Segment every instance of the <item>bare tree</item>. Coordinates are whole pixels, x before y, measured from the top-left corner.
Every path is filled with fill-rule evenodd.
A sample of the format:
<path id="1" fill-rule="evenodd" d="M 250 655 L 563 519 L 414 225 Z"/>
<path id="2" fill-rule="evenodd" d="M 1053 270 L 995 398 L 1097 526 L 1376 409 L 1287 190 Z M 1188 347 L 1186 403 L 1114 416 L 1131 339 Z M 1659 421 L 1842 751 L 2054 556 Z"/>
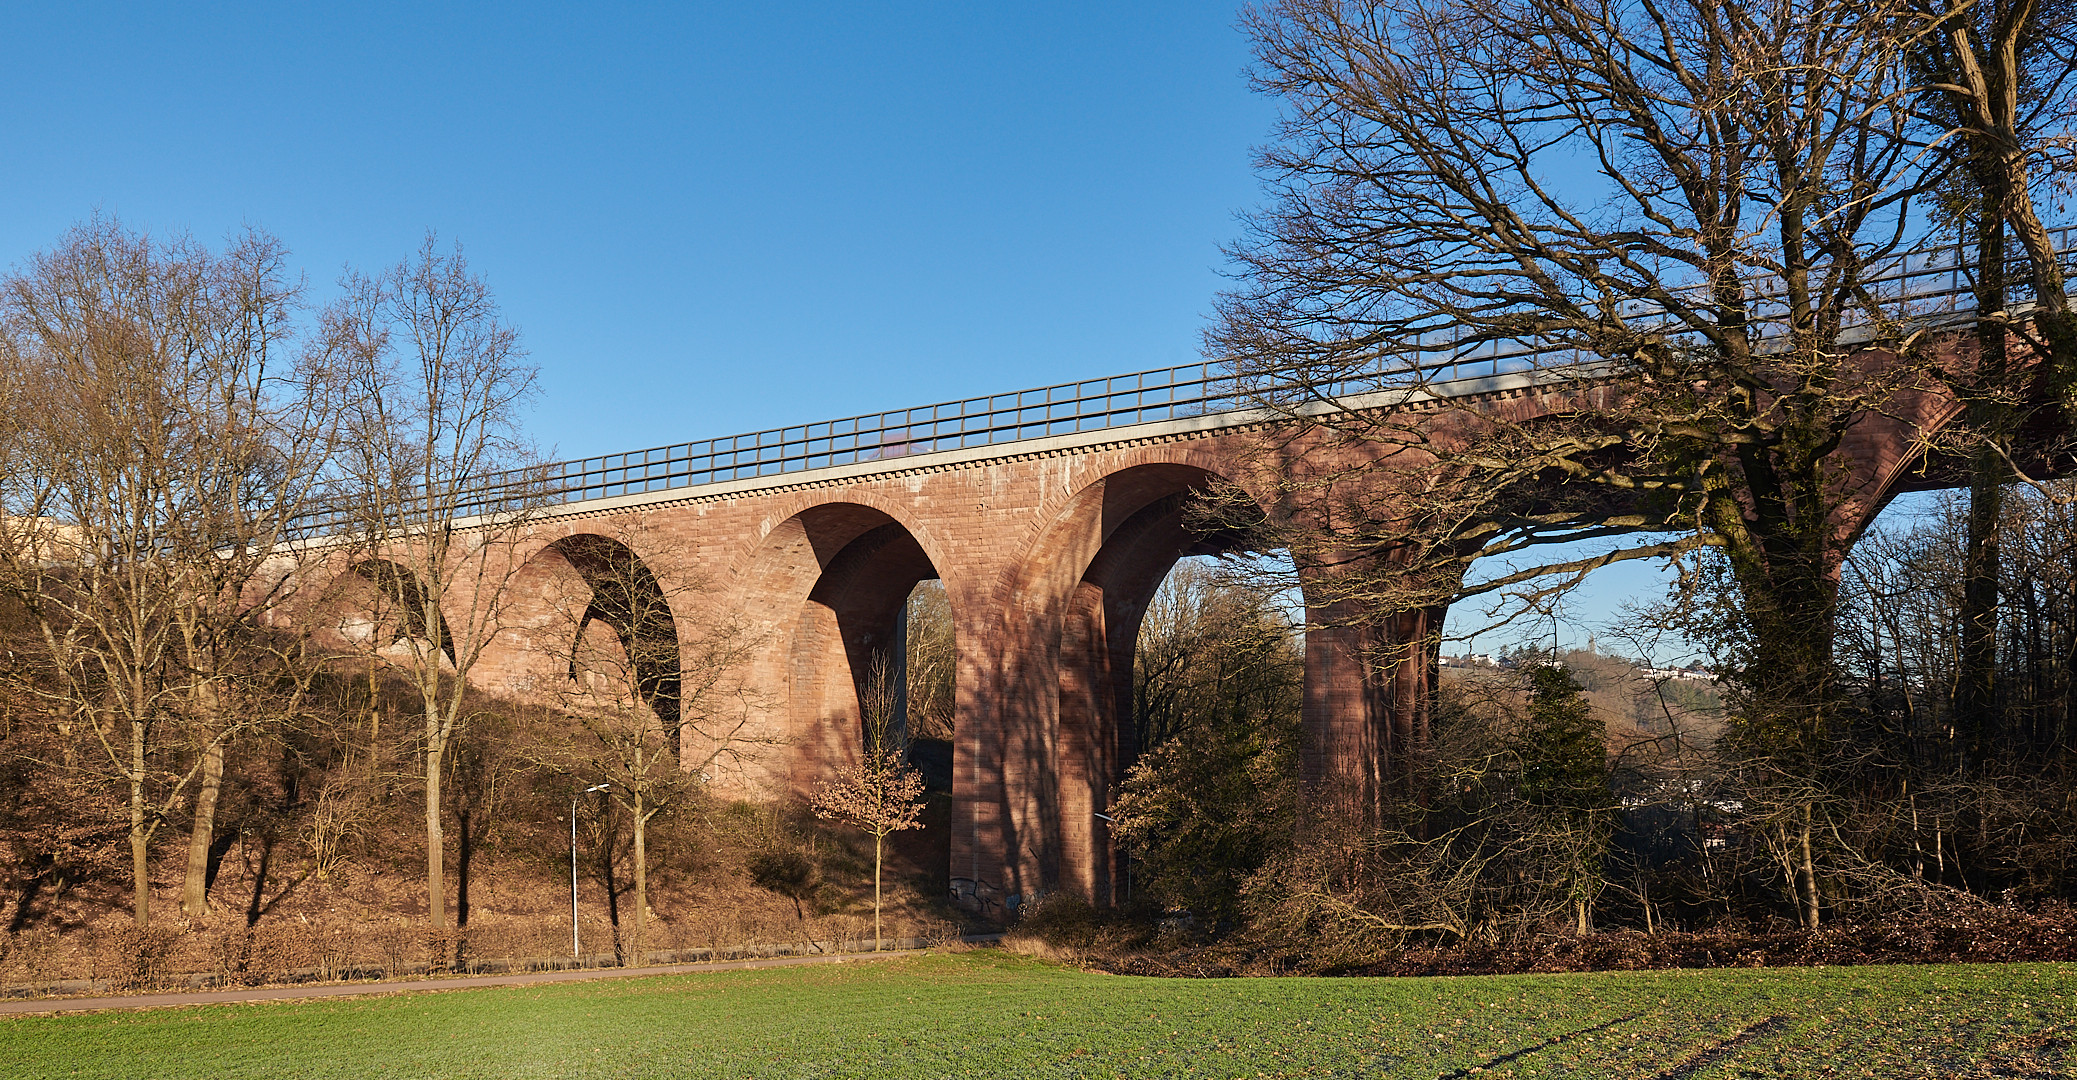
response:
<path id="1" fill-rule="evenodd" d="M 2074 107 L 2066 88 L 2077 71 L 2077 24 L 2064 6 L 2029 0 L 1921 0 L 1904 25 L 1931 31 L 1911 36 L 1918 114 L 1926 141 L 1943 149 L 1945 163 L 1953 169 L 1949 211 L 1976 247 L 1973 263 L 1979 315 L 1996 336 L 1984 342 L 1986 375 L 1995 375 L 2004 362 L 2003 336 L 2013 334 L 2050 363 L 2049 379 L 2066 411 L 2075 403 L 2067 397 L 2077 386 L 2077 327 L 2070 310 L 2063 265 L 2038 207 L 2041 195 L 2066 190 L 2073 165 L 2071 134 Z M 2016 283 L 2031 293 L 2023 310 L 2007 303 L 2007 290 Z M 2017 245 L 2020 265 L 2008 273 L 2008 243 Z"/>
<path id="2" fill-rule="evenodd" d="M 1251 13 L 1260 87 L 1288 103 L 1278 140 L 1262 155 L 1275 200 L 1235 252 L 1245 284 L 1224 300 L 1210 348 L 1236 361 L 1272 405 L 1358 450 L 1361 476 L 1291 468 L 1290 500 L 1318 507 L 1284 538 L 1314 582 L 1307 601 L 1374 615 L 1386 664 L 1432 655 L 1436 618 L 1404 620 L 1473 593 L 1529 605 L 1606 563 L 1714 548 L 1737 598 L 1722 644 L 1742 675 L 1736 737 L 1788 776 L 1805 777 L 1842 698 L 1832 654 L 1838 565 L 1881 497 L 1842 449 L 1851 433 L 1929 385 L 1920 326 L 1881 281 L 1928 228 L 1920 197 L 1945 175 L 1914 113 L 1910 59 L 1940 21 L 1901 3 L 1604 4 L 1571 0 L 1286 0 Z M 1420 391 L 1511 366 L 1529 376 L 1536 407 L 1525 412 Z M 1583 556 L 1544 557 L 1545 545 L 1589 540 L 1606 546 Z M 1465 582 L 1472 562 L 1499 555 L 1512 567 Z M 1414 409 L 1348 397 L 1365 390 L 1401 395 Z"/>
<path id="3" fill-rule="evenodd" d="M 1995 711 L 2003 491 L 2020 476 L 2021 458 L 2038 467 L 2044 455 L 2024 453 L 2016 439 L 2038 408 L 2070 416 L 2077 383 L 2077 324 L 2072 321 L 2060 258 L 2037 206 L 2037 187 L 2067 184 L 2072 168 L 2070 78 L 2077 73 L 2077 29 L 2065 7 L 2026 0 L 1934 1 L 1924 7 L 1939 29 L 1921 40 L 1913 58 L 1922 88 L 1917 107 L 1931 141 L 1954 166 L 1941 194 L 1953 228 L 1970 251 L 1976 320 L 1974 348 L 1944 376 L 1967 407 L 1959 432 L 1970 468 L 1961 652 L 1962 676 L 1955 686 L 1957 716 L 1971 758 L 1985 759 Z"/>
<path id="4" fill-rule="evenodd" d="M 1841 836 L 1869 865 L 1885 864 L 1907 882 L 1986 896 L 2068 894 L 2069 830 L 2064 822 L 2073 783 L 2064 752 L 2072 728 L 2073 552 L 2077 552 L 2077 517 L 2058 483 L 2045 495 L 2025 490 L 2002 500 L 2000 594 L 2007 609 L 1996 644 L 1995 696 L 1988 714 L 1966 715 L 1967 699 L 1955 691 L 1971 678 L 1964 642 L 1972 631 L 1966 573 L 1973 499 L 1949 495 L 1922 519 L 1880 528 L 1857 548 L 1845 569 L 1841 662 L 1862 700 L 1864 716 L 1849 740 L 1854 783 L 1838 785 L 1846 815 Z"/>
<path id="5" fill-rule="evenodd" d="M 160 244 L 97 218 L 5 280 L 4 297 L 11 379 L 5 412 L 9 465 L 0 522 L 0 581 L 36 624 L 45 678 L 33 683 L 59 714 L 83 722 L 97 746 L 100 771 L 127 788 L 135 922 L 149 922 L 149 861 L 152 838 L 176 805 L 194 799 L 185 907 L 191 916 L 203 913 L 202 881 L 227 744 L 239 733 L 281 714 L 271 687 L 297 656 L 268 617 L 294 585 L 289 530 L 309 506 L 329 460 L 339 395 L 318 349 L 297 354 L 288 349 L 301 285 L 287 273 L 282 245 L 262 233 L 245 232 L 219 254 L 183 238 Z"/>
<path id="6" fill-rule="evenodd" d="M 443 253 L 429 234 L 414 258 L 374 276 L 349 276 L 344 299 L 326 314 L 331 333 L 353 343 L 356 380 L 345 461 L 358 569 L 396 609 L 401 629 L 393 656 L 416 691 L 422 726 L 420 773 L 424 783 L 429 922 L 436 931 L 448 928 L 441 784 L 446 755 L 468 719 L 468 677 L 502 627 L 508 582 L 518 569 L 510 543 L 539 501 L 531 447 L 519 432 L 519 413 L 537 382 L 515 329 L 504 321 L 487 282 L 472 273 L 458 248 Z"/>
<path id="7" fill-rule="evenodd" d="M 317 554 L 291 540 L 303 519 L 320 504 L 335 459 L 345 387 L 336 342 L 320 337 L 291 354 L 282 347 L 292 337 L 300 283 L 286 278 L 283 247 L 269 236 L 247 233 L 219 260 L 204 283 L 206 304 L 216 313 L 207 350 L 217 359 L 212 377 L 187 411 L 206 420 L 215 437 L 193 449 L 187 465 L 204 491 L 189 526 L 197 535 L 182 550 L 193 566 L 188 602 L 175 612 L 190 717 L 203 743 L 200 783 L 194 799 L 181 908 L 191 919 L 207 912 L 208 861 L 227 745 L 237 732 L 295 716 L 318 668 L 307 658 L 307 630 L 272 616 L 294 598 L 302 566 Z"/>
<path id="8" fill-rule="evenodd" d="M 1829 592 L 1821 586 L 1851 530 L 1834 450 L 1845 431 L 1896 391 L 1897 381 L 1859 372 L 1839 343 L 1850 326 L 1881 334 L 1897 320 L 1867 286 L 1909 238 L 1916 149 L 1902 111 L 1902 43 L 1858 29 L 1893 14 L 1861 5 L 1764 3 L 1731 9 L 1539 0 L 1513 5 L 1290 0 L 1249 16 L 1260 58 L 1259 85 L 1290 103 L 1279 140 L 1262 157 L 1276 199 L 1236 254 L 1247 286 L 1225 299 L 1211 347 L 1237 360 L 1282 408 L 1323 410 L 1320 423 L 1381 450 L 1400 506 L 1374 509 L 1331 542 L 1359 550 L 1413 524 L 1425 549 L 1380 577 L 1420 578 L 1433 598 L 1448 600 L 1471 559 L 1647 527 L 1701 530 L 1697 540 L 1647 543 L 1583 562 L 1544 564 L 1477 585 L 1493 592 L 1539 576 L 1707 544 L 1727 551 L 1785 674 L 1821 685 Z M 1526 358 L 1572 411 L 1528 425 L 1480 410 L 1454 444 L 1431 416 L 1339 405 L 1348 391 L 1463 376 L 1474 357 L 1529 344 L 1552 352 Z"/>

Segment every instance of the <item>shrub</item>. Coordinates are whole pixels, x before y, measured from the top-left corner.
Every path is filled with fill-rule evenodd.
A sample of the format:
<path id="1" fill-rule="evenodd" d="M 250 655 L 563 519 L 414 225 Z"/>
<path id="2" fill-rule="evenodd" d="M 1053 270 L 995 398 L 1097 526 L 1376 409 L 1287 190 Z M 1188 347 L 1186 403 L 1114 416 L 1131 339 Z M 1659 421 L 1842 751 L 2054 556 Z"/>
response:
<path id="1" fill-rule="evenodd" d="M 120 990 L 148 990 L 165 986 L 173 972 L 172 961 L 181 942 L 181 933 L 169 927 L 124 925 L 112 933 L 113 963 L 107 972 L 112 988 Z"/>

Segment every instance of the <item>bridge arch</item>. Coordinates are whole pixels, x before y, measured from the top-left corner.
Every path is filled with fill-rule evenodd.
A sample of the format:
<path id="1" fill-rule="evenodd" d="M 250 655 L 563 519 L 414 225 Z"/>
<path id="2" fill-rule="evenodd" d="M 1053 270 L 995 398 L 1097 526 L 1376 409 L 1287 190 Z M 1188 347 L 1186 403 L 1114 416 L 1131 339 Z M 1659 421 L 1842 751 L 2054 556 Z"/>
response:
<path id="1" fill-rule="evenodd" d="M 938 565 L 924 546 L 923 532 L 880 505 L 835 500 L 811 504 L 775 522 L 737 562 L 737 602 L 752 620 L 759 647 L 746 675 L 746 684 L 760 688 L 761 735 L 786 745 L 782 761 L 766 766 L 767 780 L 799 797 L 809 795 L 817 782 L 858 761 L 864 749 L 862 698 L 878 657 L 889 663 L 888 678 L 899 679 L 904 610 L 917 583 L 940 577 Z"/>
<path id="2" fill-rule="evenodd" d="M 1231 480 L 1232 462 L 1201 460 L 1186 452 L 1147 456 L 1089 479 L 1057 503 L 1027 549 L 1008 599 L 1018 646 L 1004 651 L 976 682 L 985 698 L 972 703 L 977 712 L 998 703 L 1000 746 L 978 745 L 975 753 L 1002 761 L 1001 782 L 991 795 L 1005 850 L 1012 854 L 1002 891 L 1013 896 L 1066 888 L 1101 904 L 1123 900 L 1123 864 L 1112 843 L 1106 819 L 1117 784 L 1139 751 L 1132 723 L 1132 691 L 1137 638 L 1149 602 L 1178 560 L 1190 554 L 1219 554 L 1247 546 L 1242 536 L 1201 537 L 1185 525 L 1188 504 L 1215 483 Z M 986 830 L 975 829 L 976 847 L 987 841 Z"/>
<path id="3" fill-rule="evenodd" d="M 648 706 L 672 737 L 674 750 L 682 737 L 680 692 L 682 655 L 677 618 L 663 580 L 626 537 L 579 531 L 546 543 L 521 565 L 505 588 L 509 599 L 504 651 L 509 688 L 539 697 L 628 695 Z"/>

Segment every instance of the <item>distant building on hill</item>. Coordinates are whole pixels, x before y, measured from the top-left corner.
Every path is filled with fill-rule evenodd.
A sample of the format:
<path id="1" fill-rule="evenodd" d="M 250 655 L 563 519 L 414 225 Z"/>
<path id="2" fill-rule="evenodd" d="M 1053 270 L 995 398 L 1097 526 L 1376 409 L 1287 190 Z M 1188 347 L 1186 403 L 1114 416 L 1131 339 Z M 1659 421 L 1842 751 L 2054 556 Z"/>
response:
<path id="1" fill-rule="evenodd" d="M 1717 676 L 1696 662 L 1685 667 L 1677 668 L 1647 668 L 1643 674 L 1654 679 L 1674 679 L 1713 682 L 1717 681 Z"/>

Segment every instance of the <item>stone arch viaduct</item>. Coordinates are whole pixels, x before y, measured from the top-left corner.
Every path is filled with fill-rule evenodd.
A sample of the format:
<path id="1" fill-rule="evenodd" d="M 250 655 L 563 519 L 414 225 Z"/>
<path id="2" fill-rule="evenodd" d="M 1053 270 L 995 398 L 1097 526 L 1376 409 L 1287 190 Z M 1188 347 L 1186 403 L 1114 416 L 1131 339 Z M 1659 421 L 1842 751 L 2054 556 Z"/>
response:
<path id="1" fill-rule="evenodd" d="M 1215 366 L 1196 365 L 561 464 L 551 468 L 555 500 L 516 537 L 509 624 L 471 675 L 487 691 L 516 694 L 557 673 L 574 635 L 615 633 L 635 660 L 637 687 L 653 702 L 673 699 L 679 624 L 719 611 L 740 613 L 752 643 L 731 676 L 756 691 L 741 706 L 761 748 L 724 782 L 768 794 L 800 794 L 860 753 L 859 692 L 871 655 L 895 641 L 901 609 L 919 580 L 941 580 L 953 613 L 958 663 L 949 876 L 959 899 L 985 909 L 1038 892 L 1069 888 L 1101 903 L 1117 898 L 1121 867 L 1103 816 L 1134 750 L 1130 715 L 1134 646 L 1145 605 L 1176 560 L 1232 542 L 1191 534 L 1181 516 L 1189 494 L 1220 478 L 1252 491 L 1274 469 L 1340 450 L 1298 443 L 1267 459 L 1262 435 L 1278 418 L 1245 407 Z M 1361 644 L 1331 624 L 1305 634 L 1304 769 L 1308 781 L 1362 780 L 1404 732 L 1409 708 L 1434 677 L 1432 649 L 1381 675 L 1361 659 Z M 1445 404 L 1470 401 L 1523 416 L 1578 407 L 1578 380 L 1552 380 L 1550 357 L 1527 352 L 1454 357 L 1393 407 L 1451 413 Z M 1841 452 L 1853 460 L 1855 530 L 1899 490 L 1919 483 L 1924 439 L 1960 412 L 1951 397 L 1921 389 L 1885 416 L 1868 416 Z M 589 607 L 575 627 L 549 618 L 543 594 L 589 588 Z"/>

